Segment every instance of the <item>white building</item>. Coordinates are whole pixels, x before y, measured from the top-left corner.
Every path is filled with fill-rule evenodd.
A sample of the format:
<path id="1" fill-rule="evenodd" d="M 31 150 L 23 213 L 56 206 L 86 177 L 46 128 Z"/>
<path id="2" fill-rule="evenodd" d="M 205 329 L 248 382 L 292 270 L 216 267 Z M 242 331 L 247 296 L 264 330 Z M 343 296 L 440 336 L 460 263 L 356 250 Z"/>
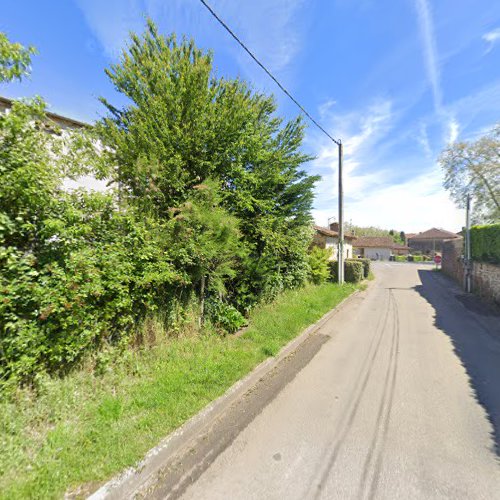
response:
<path id="1" fill-rule="evenodd" d="M 393 250 L 395 243 L 391 237 L 358 237 L 354 243 L 354 251 L 356 255 L 373 260 L 389 260 L 390 256 L 393 255 Z"/>
<path id="2" fill-rule="evenodd" d="M 339 236 L 337 231 L 319 226 L 314 226 L 315 233 L 313 237 L 313 243 L 321 248 L 331 249 L 331 253 L 330 260 L 338 260 L 338 248 Z M 344 238 L 344 258 L 353 258 L 353 247 L 352 242 L 356 238 L 350 235 L 346 235 Z"/>

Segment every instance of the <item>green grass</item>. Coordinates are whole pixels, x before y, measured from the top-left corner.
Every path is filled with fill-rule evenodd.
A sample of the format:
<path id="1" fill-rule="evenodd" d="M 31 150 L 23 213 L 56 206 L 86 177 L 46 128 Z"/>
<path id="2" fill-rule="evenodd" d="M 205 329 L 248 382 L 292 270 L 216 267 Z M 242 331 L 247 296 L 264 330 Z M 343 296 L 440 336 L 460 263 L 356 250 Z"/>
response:
<path id="1" fill-rule="evenodd" d="M 273 303 L 256 309 L 251 316 L 249 329 L 239 338 L 232 336 L 221 337 L 214 334 L 166 339 L 161 344 L 147 350 L 128 351 L 110 366 L 109 370 L 97 377 L 90 369 L 73 373 L 63 379 L 46 378 L 39 382 L 40 389 L 36 397 L 28 390 L 19 390 L 15 400 L 0 403 L 0 498 L 60 498 L 68 491 L 88 492 L 126 467 L 134 464 L 164 437 L 221 394 L 268 356 L 274 355 L 290 340 L 362 285 L 343 285 L 326 284 L 284 293 Z"/>

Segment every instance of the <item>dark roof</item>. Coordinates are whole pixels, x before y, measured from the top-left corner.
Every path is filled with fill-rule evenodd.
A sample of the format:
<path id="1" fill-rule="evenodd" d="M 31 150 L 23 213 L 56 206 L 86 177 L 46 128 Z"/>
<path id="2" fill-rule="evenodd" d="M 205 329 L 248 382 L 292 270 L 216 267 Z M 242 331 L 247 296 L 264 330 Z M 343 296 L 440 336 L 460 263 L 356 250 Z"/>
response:
<path id="1" fill-rule="evenodd" d="M 414 240 L 438 239 L 449 239 L 458 238 L 459 236 L 455 233 L 443 229 L 437 228 L 432 228 L 428 230 L 409 237 L 409 239 Z"/>
<path id="2" fill-rule="evenodd" d="M 338 232 L 329 229 L 321 226 L 314 225 L 313 227 L 317 232 L 326 236 L 333 237 L 338 237 Z M 344 235 L 344 239 L 349 239 L 353 240 L 357 238 L 356 237 L 351 235 Z"/>
<path id="3" fill-rule="evenodd" d="M 90 127 L 90 125 L 84 122 L 60 115 L 56 113 L 46 112 L 47 117 L 59 125 L 66 126 L 72 128 L 79 128 Z M 7 108 L 12 108 L 13 100 L 0 96 L 0 107 Z"/>
<path id="4" fill-rule="evenodd" d="M 365 236 L 363 237 L 358 237 L 356 241 L 353 244 L 354 247 L 365 247 L 386 248 L 390 248 L 392 249 L 395 245 L 394 240 L 390 237 L 371 237 Z"/>

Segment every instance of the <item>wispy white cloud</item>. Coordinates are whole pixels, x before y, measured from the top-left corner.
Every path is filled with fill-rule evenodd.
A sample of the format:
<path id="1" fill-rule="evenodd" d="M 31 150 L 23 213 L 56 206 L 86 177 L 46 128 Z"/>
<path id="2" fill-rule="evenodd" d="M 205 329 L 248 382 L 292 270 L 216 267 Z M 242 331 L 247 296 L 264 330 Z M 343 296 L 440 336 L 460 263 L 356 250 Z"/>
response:
<path id="1" fill-rule="evenodd" d="M 327 118 L 331 112 L 333 107 L 338 103 L 335 100 L 332 99 L 328 100 L 319 106 L 319 114 L 320 118 Z"/>
<path id="2" fill-rule="evenodd" d="M 447 142 L 451 144 L 455 142 L 456 142 L 457 139 L 459 134 L 460 127 L 459 123 L 455 117 L 451 117 L 448 123 L 449 133 Z"/>
<path id="3" fill-rule="evenodd" d="M 402 229 L 408 231 L 420 231 L 433 226 L 440 226 L 455 230 L 461 229 L 462 213 L 456 209 L 442 185 L 442 174 L 435 160 L 426 123 L 422 120 L 411 130 L 402 130 L 398 128 L 399 111 L 389 99 L 378 101 L 364 109 L 342 115 L 332 116 L 330 122 L 326 123 L 329 128 L 340 131 L 345 144 L 345 210 L 346 218 L 356 224 Z M 335 146 L 323 141 L 321 137 L 312 132 L 313 138 L 308 143 L 321 153 L 311 168 L 323 176 L 317 190 L 317 197 L 313 214 L 318 224 L 325 224 L 327 219 L 337 214 L 337 152 Z M 413 157 L 394 145 L 398 138 L 406 144 L 412 141 L 423 149 L 425 154 Z M 458 120 L 449 119 L 449 138 L 455 140 L 459 129 Z M 393 144 L 388 150 L 383 149 L 388 142 Z"/>
<path id="4" fill-rule="evenodd" d="M 382 167 L 368 173 L 366 167 L 373 167 L 368 158 L 378 144 L 388 133 L 393 124 L 392 102 L 388 100 L 381 100 L 375 102 L 366 109 L 343 114 L 331 115 L 326 123 L 329 130 L 335 130 L 337 134 L 343 138 L 344 150 L 344 181 L 346 192 L 349 197 L 359 195 L 379 184 L 382 178 Z M 312 129 L 306 139 L 308 148 L 317 152 L 317 158 L 311 165 L 312 170 L 322 175 L 322 180 L 318 186 L 316 206 L 321 209 L 330 210 L 330 216 L 335 211 L 337 191 L 338 153 L 337 146 Z"/>
<path id="5" fill-rule="evenodd" d="M 345 212 L 347 219 L 358 225 L 397 229 L 409 232 L 418 232 L 433 227 L 441 227 L 454 231 L 460 230 L 464 222 L 463 211 L 457 209 L 442 188 L 442 179 L 440 170 L 436 165 L 432 170 L 399 184 L 376 185 L 373 189 L 367 189 L 360 198 L 346 203 Z M 318 224 L 324 224 L 328 217 L 336 214 L 337 211 L 322 207 L 315 210 L 313 214 Z"/>
<path id="6" fill-rule="evenodd" d="M 417 140 L 422 147 L 427 158 L 432 158 L 432 150 L 431 148 L 427 131 L 427 127 L 425 123 L 421 122 L 419 128 L 418 134 L 416 135 L 417 139 Z"/>
<path id="7" fill-rule="evenodd" d="M 489 44 L 486 50 L 486 53 L 489 53 L 494 47 L 496 43 L 500 41 L 500 28 L 499 28 L 492 30 L 484 34 L 483 33 L 482 39 Z"/>
<path id="8" fill-rule="evenodd" d="M 440 77 L 440 71 L 438 61 L 436 41 L 432 17 L 428 1 L 426 0 L 415 0 L 420 33 L 423 45 L 424 58 L 426 66 L 427 75 L 432 89 L 435 110 L 440 114 L 442 106 L 442 93 Z"/>
<path id="9" fill-rule="evenodd" d="M 122 49 L 130 31 L 142 32 L 146 16 L 151 16 L 159 26 L 160 30 L 166 33 L 175 32 L 195 37 L 198 44 L 222 52 L 230 53 L 238 63 L 242 73 L 260 82 L 265 81 L 257 67 L 242 50 L 217 23 L 199 2 L 182 0 L 77 0 L 89 26 L 109 57 L 116 58 Z M 236 2 L 232 0 L 212 0 L 211 5 L 252 50 L 272 71 L 279 72 L 285 71 L 302 47 L 302 41 L 307 29 L 307 12 L 305 0 L 256 0 L 252 2 Z"/>
<path id="10" fill-rule="evenodd" d="M 104 2 L 97 0 L 77 0 L 79 6 L 83 13 L 88 25 L 91 29 L 107 55 L 112 58 L 116 58 L 122 49 L 130 31 L 141 31 L 145 21 L 144 15 L 145 11 L 145 6 L 143 2 L 139 0 L 108 0 Z"/>

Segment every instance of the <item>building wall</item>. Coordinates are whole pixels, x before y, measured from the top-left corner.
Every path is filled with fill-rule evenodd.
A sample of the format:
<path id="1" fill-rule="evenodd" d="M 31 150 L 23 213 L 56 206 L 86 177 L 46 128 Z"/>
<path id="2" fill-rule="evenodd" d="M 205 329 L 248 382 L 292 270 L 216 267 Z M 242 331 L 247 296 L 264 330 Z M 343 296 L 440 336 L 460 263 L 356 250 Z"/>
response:
<path id="1" fill-rule="evenodd" d="M 314 244 L 318 245 L 320 248 L 324 248 L 331 249 L 331 253 L 330 260 L 338 260 L 338 238 L 334 237 L 326 236 L 320 233 L 316 233 L 313 238 Z M 345 240 L 344 243 L 344 258 L 353 258 L 353 250 L 352 245 L 349 241 Z"/>
<path id="2" fill-rule="evenodd" d="M 472 291 L 483 298 L 500 306 L 500 265 L 482 262 L 473 262 L 472 267 Z M 462 287 L 464 286 L 463 242 L 462 238 L 445 241 L 443 245 L 442 266 L 443 272 L 454 280 Z"/>
<path id="3" fill-rule="evenodd" d="M 464 283 L 464 269 L 462 257 L 463 255 L 463 239 L 461 238 L 444 241 L 442 248 L 442 265 L 441 263 L 442 272 L 449 276 L 462 286 Z"/>
<path id="4" fill-rule="evenodd" d="M 363 248 L 356 248 L 356 254 L 374 260 L 389 260 L 392 252 L 390 248 L 382 247 L 367 247 Z"/>
<path id="5" fill-rule="evenodd" d="M 411 237 L 408 241 L 408 245 L 412 251 L 418 251 L 424 253 L 422 254 L 434 255 L 434 253 L 442 253 L 443 249 L 443 245 L 444 241 L 448 241 L 450 240 L 438 239 L 423 239 L 425 240 L 418 239 L 411 239 Z"/>
<path id="6" fill-rule="evenodd" d="M 394 248 L 393 251 L 392 249 L 394 255 L 408 255 L 409 253 L 409 249 Z"/>
<path id="7" fill-rule="evenodd" d="M 473 262 L 472 273 L 472 291 L 487 300 L 495 303 L 500 306 L 500 265 L 481 262 Z"/>

